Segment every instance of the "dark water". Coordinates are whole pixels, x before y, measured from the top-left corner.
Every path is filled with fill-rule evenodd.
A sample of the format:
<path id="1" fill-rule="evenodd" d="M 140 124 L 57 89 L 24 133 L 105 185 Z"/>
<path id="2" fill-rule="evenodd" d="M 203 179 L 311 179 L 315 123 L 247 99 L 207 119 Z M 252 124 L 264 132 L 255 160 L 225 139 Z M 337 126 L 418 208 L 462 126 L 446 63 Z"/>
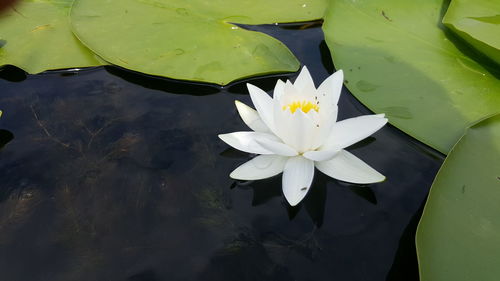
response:
<path id="1" fill-rule="evenodd" d="M 423 202 L 443 157 L 389 126 L 349 150 L 387 176 L 387 182 L 366 186 L 350 185 L 326 177 L 317 172 L 311 192 L 297 208 L 289 207 L 281 195 L 281 177 L 253 182 L 237 183 L 227 176 L 238 165 L 249 159 L 249 155 L 230 149 L 216 135 L 246 129 L 238 116 L 233 101 L 238 99 L 250 104 L 243 82 L 223 88 L 152 78 L 110 67 L 26 76 L 16 68 L 6 67 L 0 74 L 0 108 L 5 112 L 0 121 L 0 145 L 10 141 L 0 152 L 0 280 L 10 281 L 25 280 L 113 280 L 136 281 L 189 280 L 419 280 L 413 238 Z M 317 84 L 334 71 L 320 29 L 317 24 L 308 29 L 270 26 L 258 28 L 283 40 L 310 70 Z M 344 89 L 340 102 L 340 119 L 370 113 Z M 249 81 L 269 91 L 274 85 L 276 77 L 295 78 L 296 73 Z"/>

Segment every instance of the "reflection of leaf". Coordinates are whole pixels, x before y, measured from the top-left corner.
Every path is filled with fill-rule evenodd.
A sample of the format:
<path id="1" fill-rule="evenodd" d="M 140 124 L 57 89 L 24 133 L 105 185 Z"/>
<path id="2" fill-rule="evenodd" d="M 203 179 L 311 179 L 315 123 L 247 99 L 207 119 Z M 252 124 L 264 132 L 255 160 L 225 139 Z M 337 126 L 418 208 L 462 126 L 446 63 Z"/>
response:
<path id="1" fill-rule="evenodd" d="M 205 188 L 195 194 L 199 204 L 204 209 L 202 214 L 196 221 L 204 226 L 212 229 L 216 232 L 226 235 L 228 233 L 232 233 L 237 227 L 230 211 L 231 207 L 231 199 L 225 193 L 220 190 L 211 188 Z"/>
<path id="2" fill-rule="evenodd" d="M 279 41 L 261 33 L 244 30 L 232 23 L 251 24 L 306 21 L 321 18 L 326 4 L 325 0 L 279 0 L 271 1 L 261 0 L 255 1 L 237 0 L 195 1 L 173 0 L 113 0 L 109 1 L 91 0 L 77 0 L 72 8 L 71 19 L 75 34 L 91 49 L 108 62 L 133 70 L 145 73 L 179 79 L 226 84 L 237 79 L 255 75 L 298 70 L 299 63 L 290 51 Z"/>
<path id="3" fill-rule="evenodd" d="M 271 259 L 263 246 L 252 238 L 245 235 L 239 235 L 241 236 L 227 244 L 214 255 L 210 259 L 206 267 L 201 274 L 199 280 L 257 280 L 261 281 L 280 280 L 292 280 L 292 277 L 286 268 L 277 264 Z"/>
<path id="4" fill-rule="evenodd" d="M 17 66 L 30 73 L 38 73 L 45 70 L 75 67 L 84 67 L 100 65 L 89 50 L 84 47 L 71 33 L 67 19 L 72 0 L 50 1 L 32 1 L 22 0 L 15 7 L 3 12 L 0 16 L 0 66 L 8 64 Z"/>
<path id="5" fill-rule="evenodd" d="M 495 61 L 500 64 L 500 1 L 482 0 L 453 0 L 450 5 L 442 22 L 453 31 L 477 49 Z"/>
<path id="6" fill-rule="evenodd" d="M 378 113 L 386 112 L 391 123 L 412 136 L 446 154 L 469 124 L 498 111 L 500 107 L 500 81 L 484 67 L 464 54 L 446 37 L 444 32 L 439 26 L 442 1 L 361 0 L 355 1 L 339 0 L 333 1 L 325 19 L 324 28 L 326 40 L 330 49 L 336 67 L 344 69 L 346 78 L 350 82 L 345 84 L 357 98 L 372 110 Z"/>
<path id="7" fill-rule="evenodd" d="M 497 280 L 500 275 L 500 217 L 500 166 L 500 115 L 496 115 L 471 127 L 449 154 L 437 176 L 431 190 L 417 233 L 417 247 L 420 260 L 420 267 L 422 280 L 438 281 L 443 280 Z"/>

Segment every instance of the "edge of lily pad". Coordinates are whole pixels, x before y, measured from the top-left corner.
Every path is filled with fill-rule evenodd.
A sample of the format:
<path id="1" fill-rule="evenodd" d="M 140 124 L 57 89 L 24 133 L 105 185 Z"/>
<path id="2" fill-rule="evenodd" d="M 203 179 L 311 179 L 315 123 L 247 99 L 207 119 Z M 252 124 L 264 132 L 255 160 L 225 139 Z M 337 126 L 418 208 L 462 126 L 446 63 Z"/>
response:
<path id="1" fill-rule="evenodd" d="M 422 257 L 419 250 L 419 243 L 417 238 L 422 221 L 422 219 L 428 210 L 428 206 L 427 202 L 434 188 L 434 184 L 436 180 L 442 172 L 445 165 L 448 161 L 448 155 L 443 162 L 440 168 L 436 174 L 429 190 L 423 210 L 416 229 L 414 240 L 417 258 L 418 264 L 419 276 L 422 276 L 422 266 L 420 261 Z M 468 131 L 481 123 L 486 120 L 493 117 L 500 115 L 500 111 L 488 115 L 474 122 L 469 126 L 464 129 L 464 133 L 462 135 L 452 147 L 448 153 L 451 154 L 462 140 L 467 135 Z"/>

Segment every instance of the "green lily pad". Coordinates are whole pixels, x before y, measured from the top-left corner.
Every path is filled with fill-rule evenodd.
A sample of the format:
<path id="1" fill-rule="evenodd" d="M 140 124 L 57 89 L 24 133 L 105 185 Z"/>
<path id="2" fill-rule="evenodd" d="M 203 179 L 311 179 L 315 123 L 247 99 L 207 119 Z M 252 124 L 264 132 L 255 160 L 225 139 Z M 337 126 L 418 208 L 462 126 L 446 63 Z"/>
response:
<path id="1" fill-rule="evenodd" d="M 180 0 L 76 0 L 72 9 L 71 18 L 74 32 L 83 43 L 101 57 L 112 64 L 143 73 L 185 80 L 190 80 L 215 83 L 223 85 L 240 78 L 273 73 L 296 71 L 300 64 L 287 47 L 279 41 L 262 33 L 245 30 L 231 23 L 248 24 L 261 24 L 281 22 L 296 22 L 320 19 L 323 15 L 327 0 L 251 0 L 194 0 L 190 1 Z"/>
<path id="2" fill-rule="evenodd" d="M 86 67 L 100 65 L 92 53 L 80 43 L 72 33 L 69 24 L 68 15 L 73 0 L 39 0 L 35 1 L 21 0 L 15 6 L 0 13 L 0 66 L 10 64 L 21 68 L 30 74 L 38 73 L 46 70 L 76 67 Z"/>
<path id="3" fill-rule="evenodd" d="M 420 266 L 421 281 L 452 281 L 470 280 L 495 281 L 499 279 L 500 273 L 500 193 L 500 114 L 476 124 L 469 129 L 449 154 L 438 174 L 431 189 L 417 232 L 417 248 Z"/>
<path id="4" fill-rule="evenodd" d="M 480 51 L 500 65 L 500 1 L 494 0 L 453 0 L 450 5 L 442 22 L 454 32 Z"/>
<path id="5" fill-rule="evenodd" d="M 325 18 L 324 29 L 326 40 L 331 52 L 336 68 L 344 70 L 346 79 L 345 84 L 358 99 L 376 113 L 386 113 L 391 123 L 408 134 L 444 153 L 448 152 L 471 123 L 497 112 L 500 107 L 500 81 L 480 64 L 465 55 L 445 36 L 445 32 L 439 26 L 443 1 L 427 0 L 418 1 L 406 0 L 333 0 Z"/>

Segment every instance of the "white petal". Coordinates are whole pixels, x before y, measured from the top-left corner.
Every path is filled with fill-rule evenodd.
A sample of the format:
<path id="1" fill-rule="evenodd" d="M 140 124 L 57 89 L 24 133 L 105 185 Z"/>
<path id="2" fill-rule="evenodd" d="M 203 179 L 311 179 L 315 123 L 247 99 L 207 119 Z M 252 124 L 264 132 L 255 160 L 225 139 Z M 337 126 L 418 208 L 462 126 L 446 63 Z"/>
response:
<path id="1" fill-rule="evenodd" d="M 262 120 L 272 132 L 274 127 L 273 116 L 273 103 L 272 99 L 266 92 L 255 86 L 251 84 L 247 83 L 247 87 L 251 98 L 254 105 L 259 115 Z"/>
<path id="2" fill-rule="evenodd" d="M 286 157 L 274 155 L 259 155 L 236 168 L 229 176 L 234 179 L 245 180 L 255 180 L 262 179 L 274 176 L 282 172 L 284 168 L 286 162 L 288 158 Z"/>
<path id="3" fill-rule="evenodd" d="M 341 149 L 349 146 L 371 135 L 380 129 L 387 123 L 388 119 L 383 117 L 382 115 L 366 115 L 343 120 L 338 122 L 333 125 L 330 135 L 321 149 Z"/>
<path id="4" fill-rule="evenodd" d="M 243 103 L 237 100 L 236 99 L 235 104 L 239 114 L 246 125 L 251 129 L 257 132 L 270 132 L 269 128 L 264 124 L 256 110 L 255 110 Z"/>
<path id="5" fill-rule="evenodd" d="M 335 157 L 327 161 L 319 162 L 314 162 L 317 169 L 330 177 L 347 182 L 361 184 L 366 184 L 380 182 L 386 179 L 385 177 L 367 164 L 352 154 L 342 149 Z"/>
<path id="6" fill-rule="evenodd" d="M 303 67 L 297 78 L 293 84 L 299 93 L 305 96 L 312 96 L 316 93 L 316 89 L 312 78 L 306 66 L 303 66 Z"/>
<path id="7" fill-rule="evenodd" d="M 317 90 L 318 98 L 322 97 L 321 98 L 322 103 L 334 105 L 337 105 L 341 93 L 343 82 L 343 70 L 338 70 L 322 82 L 322 83 Z"/>
<path id="8" fill-rule="evenodd" d="M 325 143 L 327 139 L 330 135 L 332 128 L 336 121 L 338 113 L 338 108 L 336 105 L 328 108 L 320 108 L 318 116 L 319 120 L 316 122 L 318 126 L 316 127 L 317 133 L 314 139 L 312 148 L 315 149 L 321 146 Z"/>
<path id="9" fill-rule="evenodd" d="M 314 141 L 317 136 L 316 134 L 318 129 L 319 129 L 312 118 L 307 114 L 300 110 L 297 110 L 295 113 L 291 114 L 290 125 L 285 129 L 290 130 L 291 139 L 284 141 L 293 147 L 300 152 L 304 152 L 310 150 L 315 149 L 314 145 Z M 309 115 L 313 114 L 312 111 Z"/>
<path id="10" fill-rule="evenodd" d="M 291 103 L 296 101 L 300 101 L 304 99 L 305 98 L 301 97 L 299 93 L 293 84 L 288 80 L 287 80 L 284 86 L 283 93 L 278 101 L 281 107 L 282 106 L 287 105 Z"/>
<path id="11" fill-rule="evenodd" d="M 280 141 L 276 141 L 268 139 L 259 139 L 261 140 L 256 140 L 258 144 L 260 144 L 263 148 L 272 152 L 275 154 L 283 156 L 294 156 L 298 155 L 298 152 L 294 149 L 288 145 Z"/>
<path id="12" fill-rule="evenodd" d="M 278 80 L 276 83 L 273 93 L 273 99 L 275 100 L 279 100 L 283 93 L 284 92 L 285 84 L 282 80 Z"/>
<path id="13" fill-rule="evenodd" d="M 298 156 L 289 158 L 285 165 L 283 173 L 282 186 L 284 195 L 286 199 L 291 206 L 297 205 L 306 195 L 312 183 L 313 178 L 314 174 L 314 162 L 304 158 L 305 157 Z"/>
<path id="14" fill-rule="evenodd" d="M 291 119 L 291 113 L 282 109 L 282 107 L 279 102 L 280 101 L 275 100 L 273 116 L 274 121 L 277 125 L 274 132 L 283 142 L 293 147 L 292 143 L 286 140 L 292 139 L 291 134 L 292 131 L 290 127 L 294 126 L 290 119 Z"/>
<path id="15" fill-rule="evenodd" d="M 319 150 L 315 151 L 309 151 L 303 154 L 304 157 L 313 161 L 323 161 L 328 160 L 334 157 L 339 151 L 340 150 Z"/>
<path id="16" fill-rule="evenodd" d="M 250 153 L 263 154 L 272 154 L 274 153 L 262 147 L 256 140 L 271 140 L 278 141 L 279 139 L 273 135 L 265 133 L 257 132 L 233 132 L 235 133 L 224 134 L 220 134 L 218 137 L 229 145 L 239 150 Z"/>

